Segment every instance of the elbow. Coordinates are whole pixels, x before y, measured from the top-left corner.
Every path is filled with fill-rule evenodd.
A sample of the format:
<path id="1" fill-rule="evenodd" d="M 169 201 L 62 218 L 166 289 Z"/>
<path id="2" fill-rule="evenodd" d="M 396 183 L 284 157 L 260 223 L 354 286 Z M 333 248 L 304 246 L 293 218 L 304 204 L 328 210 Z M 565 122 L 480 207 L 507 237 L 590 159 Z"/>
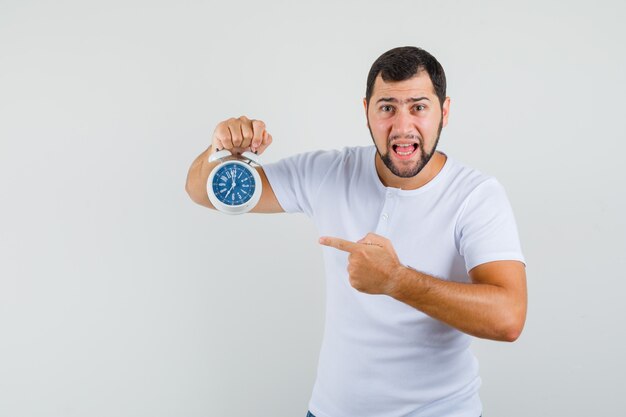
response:
<path id="1" fill-rule="evenodd" d="M 514 317 L 507 321 L 505 321 L 505 325 L 501 327 L 500 332 L 498 339 L 501 341 L 510 342 L 515 342 L 520 336 L 522 332 L 524 325 L 525 319 L 525 315 L 521 317 Z"/>
<path id="2" fill-rule="evenodd" d="M 185 190 L 192 201 L 197 204 L 210 209 L 215 209 L 211 203 L 206 192 L 203 194 L 198 190 L 187 184 Z"/>
<path id="3" fill-rule="evenodd" d="M 191 173 L 188 173 L 187 176 L 185 183 L 185 190 L 188 195 L 193 198 L 192 195 L 192 188 L 190 184 L 190 177 Z"/>
<path id="4" fill-rule="evenodd" d="M 195 201 L 194 198 L 192 191 L 192 188 L 190 186 L 188 180 L 185 185 L 185 191 L 191 199 Z"/>
<path id="5" fill-rule="evenodd" d="M 193 185 L 191 185 L 188 179 L 185 185 L 185 191 L 192 201 L 198 204 L 201 204 L 203 198 L 199 198 L 198 194 Z"/>
<path id="6" fill-rule="evenodd" d="M 188 183 L 185 186 L 185 191 L 192 201 L 196 202 L 197 204 L 197 200 L 194 196 L 193 190 L 190 187 Z"/>
<path id="7" fill-rule="evenodd" d="M 202 204 L 203 202 L 202 201 L 194 192 L 192 188 L 191 189 L 187 183 L 185 190 L 189 197 L 194 203 L 203 205 Z"/>
<path id="8" fill-rule="evenodd" d="M 506 331 L 502 336 L 503 336 L 501 340 L 507 342 L 514 342 L 518 339 L 521 334 L 522 330 L 521 328 L 511 328 Z"/>

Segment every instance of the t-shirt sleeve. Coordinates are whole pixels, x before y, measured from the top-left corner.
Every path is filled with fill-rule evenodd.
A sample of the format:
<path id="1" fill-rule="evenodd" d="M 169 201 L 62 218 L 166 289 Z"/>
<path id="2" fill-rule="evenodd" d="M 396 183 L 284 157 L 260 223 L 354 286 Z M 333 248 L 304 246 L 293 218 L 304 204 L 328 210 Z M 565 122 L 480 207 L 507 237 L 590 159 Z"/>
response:
<path id="1" fill-rule="evenodd" d="M 521 250 L 518 231 L 513 211 L 503 187 L 493 176 L 479 185 L 470 193 L 458 219 L 456 231 L 459 253 L 464 257 L 467 273 L 476 266 L 487 262 L 501 260 L 517 260 L 526 263 Z"/>
<path id="2" fill-rule="evenodd" d="M 316 196 L 324 179 L 332 167 L 337 165 L 340 155 L 339 151 L 315 151 L 294 155 L 263 166 L 263 169 L 272 188 L 282 208 L 289 213 L 296 213 L 303 212 L 310 217 L 314 214 Z"/>

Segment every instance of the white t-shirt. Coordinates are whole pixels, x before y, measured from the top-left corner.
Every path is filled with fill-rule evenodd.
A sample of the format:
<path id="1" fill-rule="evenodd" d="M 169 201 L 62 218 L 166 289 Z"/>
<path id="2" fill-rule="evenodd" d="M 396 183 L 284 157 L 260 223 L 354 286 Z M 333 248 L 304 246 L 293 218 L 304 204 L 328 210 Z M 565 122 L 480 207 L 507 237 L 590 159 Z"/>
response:
<path id="1" fill-rule="evenodd" d="M 415 190 L 403 190 L 384 186 L 375 172 L 375 146 L 345 148 L 340 151 L 319 151 L 300 154 L 264 166 L 264 170 L 280 204 L 286 212 L 303 212 L 313 219 L 319 234 L 357 241 L 371 231 L 390 239 L 402 264 L 427 274 L 451 281 L 469 282 L 468 271 L 477 265 L 494 260 L 518 260 L 524 262 L 513 212 L 503 188 L 496 179 L 463 165 L 449 157 L 438 175 L 425 185 Z M 389 296 L 360 293 L 350 285 L 347 270 L 347 253 L 323 246 L 326 276 L 326 315 L 324 337 L 319 358 L 317 377 L 309 405 L 310 411 L 318 417 L 477 417 L 483 412 L 478 392 L 480 384 L 477 360 L 470 350 L 471 337 Z"/>

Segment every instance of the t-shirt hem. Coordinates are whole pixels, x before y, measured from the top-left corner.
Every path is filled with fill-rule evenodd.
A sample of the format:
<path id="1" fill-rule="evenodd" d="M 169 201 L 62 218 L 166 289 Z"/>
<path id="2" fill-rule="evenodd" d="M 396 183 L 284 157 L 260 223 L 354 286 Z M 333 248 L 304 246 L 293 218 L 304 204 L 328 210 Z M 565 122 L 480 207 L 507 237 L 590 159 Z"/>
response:
<path id="1" fill-rule="evenodd" d="M 475 267 L 482 264 L 494 261 L 511 260 L 523 262 L 526 267 L 526 262 L 524 258 L 520 253 L 516 252 L 502 252 L 500 253 L 485 255 L 476 258 L 470 259 L 466 262 L 466 269 L 468 272 Z"/>

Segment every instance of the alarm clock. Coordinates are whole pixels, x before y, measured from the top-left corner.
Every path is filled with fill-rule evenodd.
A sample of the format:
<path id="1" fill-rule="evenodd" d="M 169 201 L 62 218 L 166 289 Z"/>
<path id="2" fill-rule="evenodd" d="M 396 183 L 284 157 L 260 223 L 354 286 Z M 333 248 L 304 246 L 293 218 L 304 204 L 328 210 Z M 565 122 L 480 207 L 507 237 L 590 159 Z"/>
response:
<path id="1" fill-rule="evenodd" d="M 261 165 L 257 154 L 249 151 L 244 152 L 239 156 L 235 156 L 228 150 L 224 149 L 217 151 L 208 158 L 209 162 L 222 160 L 210 173 L 207 182 L 207 190 L 208 198 L 216 209 L 226 214 L 243 214 L 254 208 L 260 199 L 262 192 L 261 176 L 252 164 Z"/>

